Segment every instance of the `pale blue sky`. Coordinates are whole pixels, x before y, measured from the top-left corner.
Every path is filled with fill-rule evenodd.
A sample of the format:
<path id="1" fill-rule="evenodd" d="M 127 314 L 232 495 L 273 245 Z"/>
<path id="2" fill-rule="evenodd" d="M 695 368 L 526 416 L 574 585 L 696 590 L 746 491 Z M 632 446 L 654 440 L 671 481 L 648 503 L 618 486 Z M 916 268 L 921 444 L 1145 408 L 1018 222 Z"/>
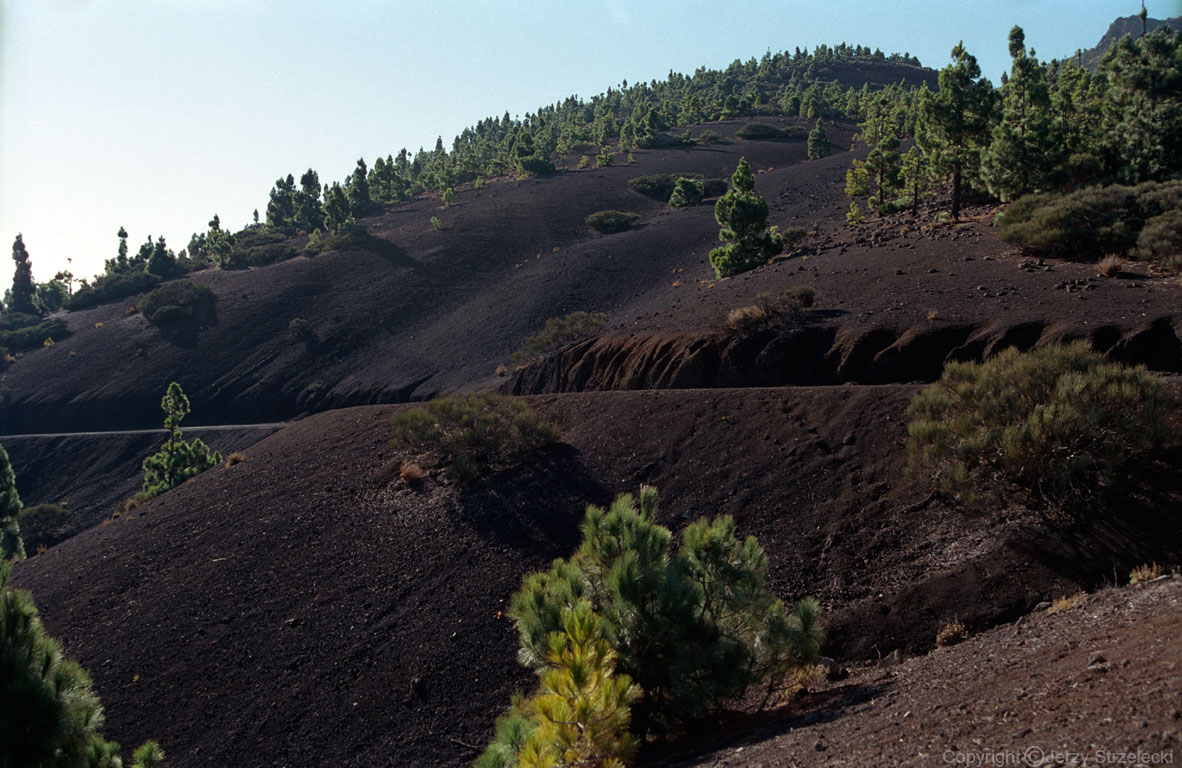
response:
<path id="1" fill-rule="evenodd" d="M 217 212 L 229 227 L 247 224 L 256 206 L 264 216 L 267 193 L 277 177 L 315 167 L 323 181 L 340 180 L 358 159 L 432 146 L 440 134 L 447 145 L 460 130 L 489 115 L 519 115 L 572 94 L 589 97 L 611 86 L 760 56 L 765 52 L 846 42 L 917 55 L 925 65 L 939 69 L 962 38 L 994 83 L 1008 66 L 1007 34 L 1018 23 L 1041 58 L 1062 57 L 1095 44 L 1114 18 L 1137 13 L 1137 0 L 1008 0 L 981 2 L 851 0 L 807 3 L 790 0 L 747 2 L 581 0 L 437 0 L 421 3 L 365 0 L 0 0 L 0 287 L 11 283 L 10 244 L 22 231 L 39 281 L 48 279 L 72 257 L 75 275 L 92 275 L 116 252 L 118 227 L 127 227 L 133 249 L 149 235 L 163 234 L 176 251 Z M 1182 0 L 1146 0 L 1151 17 L 1182 15 Z"/>

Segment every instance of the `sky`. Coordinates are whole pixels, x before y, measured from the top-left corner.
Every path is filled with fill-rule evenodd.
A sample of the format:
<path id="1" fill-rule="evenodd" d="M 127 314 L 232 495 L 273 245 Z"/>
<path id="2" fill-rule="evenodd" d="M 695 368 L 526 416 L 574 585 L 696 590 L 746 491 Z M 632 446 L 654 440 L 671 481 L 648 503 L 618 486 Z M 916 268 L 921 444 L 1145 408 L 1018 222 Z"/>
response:
<path id="1" fill-rule="evenodd" d="M 430 0 L 0 0 L 0 234 L 5 256 L 18 231 L 23 234 L 38 282 L 67 267 L 77 276 L 94 275 L 117 250 L 119 227 L 126 227 L 133 252 L 148 236 L 162 236 L 177 251 L 217 213 L 224 225 L 236 229 L 250 222 L 256 207 L 264 218 L 268 192 L 278 178 L 314 167 L 323 183 L 344 179 L 359 159 L 433 148 L 438 135 L 449 148 L 453 137 L 486 116 L 526 113 L 574 94 L 586 99 L 626 80 L 631 83 L 782 51 L 848 42 L 917 56 L 924 65 L 940 69 L 961 39 L 996 86 L 1008 66 L 1007 33 L 1017 23 L 1041 59 L 1062 58 L 1096 44 L 1114 18 L 1137 14 L 1140 0 L 1000 0 L 974 3 L 943 0 L 759 0 L 733 3 L 695 0 Z M 1182 0 L 1145 0 L 1150 17 L 1182 16 Z M 0 257 L 0 291 L 11 284 L 12 262 Z"/>

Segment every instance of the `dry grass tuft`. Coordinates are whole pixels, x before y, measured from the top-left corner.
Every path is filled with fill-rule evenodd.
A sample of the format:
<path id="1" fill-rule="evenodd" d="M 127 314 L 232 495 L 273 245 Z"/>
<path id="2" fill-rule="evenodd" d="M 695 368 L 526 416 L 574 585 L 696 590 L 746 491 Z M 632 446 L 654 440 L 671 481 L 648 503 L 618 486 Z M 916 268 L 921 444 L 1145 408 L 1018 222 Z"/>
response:
<path id="1" fill-rule="evenodd" d="M 499 377 L 504 377 L 508 375 L 508 368 L 503 364 L 499 364 L 495 370 L 495 374 Z"/>
<path id="2" fill-rule="evenodd" d="M 425 479 L 427 473 L 421 466 L 416 463 L 409 461 L 403 461 L 400 467 L 399 476 L 407 485 L 413 486 L 417 485 Z"/>
<path id="3" fill-rule="evenodd" d="M 966 626 L 960 621 L 946 622 L 937 635 L 936 640 L 937 647 L 944 647 L 956 644 L 968 639 L 968 632 Z"/>
<path id="4" fill-rule="evenodd" d="M 224 464 L 227 469 L 237 464 L 242 462 L 245 458 L 244 454 L 240 452 L 235 452 L 228 455 Z"/>
<path id="5" fill-rule="evenodd" d="M 1122 258 L 1114 254 L 1109 254 L 1102 258 L 1099 264 L 1099 273 L 1104 276 L 1112 278 L 1118 276 L 1125 262 Z"/>
<path id="6" fill-rule="evenodd" d="M 1150 564 L 1142 564 L 1131 571 L 1129 577 L 1129 585 L 1136 585 L 1152 581 L 1164 575 L 1164 570 L 1156 563 Z"/>
<path id="7" fill-rule="evenodd" d="M 1081 604 L 1086 596 L 1085 592 L 1081 590 L 1071 595 L 1059 597 L 1054 600 L 1051 605 L 1046 611 L 1049 615 L 1076 607 Z"/>

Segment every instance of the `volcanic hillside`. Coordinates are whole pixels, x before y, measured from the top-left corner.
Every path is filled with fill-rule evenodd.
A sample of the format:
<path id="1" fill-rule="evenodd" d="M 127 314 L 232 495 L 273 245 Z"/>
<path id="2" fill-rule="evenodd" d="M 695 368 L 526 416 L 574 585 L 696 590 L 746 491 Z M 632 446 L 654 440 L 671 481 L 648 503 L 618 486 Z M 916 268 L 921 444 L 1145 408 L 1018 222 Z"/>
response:
<path id="1" fill-rule="evenodd" d="M 808 162 L 803 142 L 743 140 L 742 120 L 700 126 L 720 133 L 720 144 L 633 152 L 636 162 L 457 189 L 453 206 L 425 195 L 361 222 L 373 236 L 362 245 L 248 270 L 197 273 L 216 293 L 217 320 L 193 339 L 166 338 L 124 302 L 66 315 L 72 336 L 19 358 L 6 373 L 1 433 L 157 426 L 159 397 L 170 380 L 180 381 L 193 401 L 193 423 L 292 422 L 269 436 L 229 434 L 244 459 L 207 472 L 122 516 L 97 524 L 15 567 L 14 585 L 32 590 L 50 631 L 91 671 L 108 715 L 107 735 L 127 745 L 158 738 L 176 765 L 464 765 L 489 739 L 494 717 L 532 676 L 515 662 L 517 637 L 503 610 L 524 575 L 575 548 L 583 508 L 648 483 L 661 489 L 661 521 L 677 532 L 698 516 L 727 513 L 768 550 L 773 591 L 786 599 L 815 594 L 825 611 L 829 655 L 848 665 L 930 651 L 943 624 L 959 618 L 973 635 L 1026 615 L 1044 601 L 1123 579 L 1136 564 L 1182 562 L 1182 454 L 1157 455 L 1090 499 L 1089 514 L 1067 514 L 1020 498 L 986 511 L 968 510 L 935 493 L 931 476 L 906 473 L 907 403 L 951 359 L 982 359 L 1003 348 L 1085 337 L 1108 355 L 1168 373 L 1182 371 L 1178 279 L 1134 264 L 1115 278 L 1098 277 L 1096 263 L 1031 258 L 997 240 L 992 209 L 976 208 L 955 225 L 899 218 L 847 227 L 842 189 L 853 125 L 829 128 L 836 153 Z M 391 414 L 414 398 L 496 387 L 517 394 L 558 427 L 559 441 L 533 459 L 466 490 L 436 471 L 417 489 L 399 479 L 402 456 L 389 446 Z M 742 156 L 751 163 L 774 225 L 806 231 L 789 252 L 742 276 L 716 281 L 705 256 L 719 240 L 711 202 L 675 210 L 629 189 L 633 176 L 676 172 L 728 179 Z M 772 715 L 771 739 L 812 703 L 820 727 L 808 747 L 885 729 L 872 701 L 892 685 L 867 672 L 844 690 L 811 695 Z M 519 371 L 496 372 L 547 319 L 577 310 L 608 313 L 603 330 Z M 68 465 L 33 436 L 13 443 L 16 475 L 38 478 L 25 503 L 84 493 L 85 482 L 49 481 L 48 467 L 81 478 L 85 451 L 67 441 Z M 797 324 L 750 334 L 729 329 L 726 314 L 766 291 L 814 287 L 818 303 Z M 922 669 L 905 665 L 900 679 L 935 685 L 997 647 L 996 670 L 1024 652 L 983 639 Z M 1113 609 L 1097 631 L 1127 631 L 1154 661 L 1152 634 L 1177 622 L 1132 624 L 1137 612 Z M 603 208 L 640 213 L 636 227 L 620 234 L 594 235 L 583 220 Z M 700 753 L 703 744 L 649 744 L 642 762 Z M 133 485 L 140 457 L 127 451 L 109 469 Z M 1147 611 L 1176 599 L 1174 585 L 1139 603 Z M 864 720 L 839 720 L 846 703 L 874 711 Z M 305 319 L 315 339 L 299 339 L 287 329 L 295 318 Z M 701 727 L 716 747 L 732 724 Z M 1121 679 L 1108 689 L 1123 697 L 1141 678 Z"/>

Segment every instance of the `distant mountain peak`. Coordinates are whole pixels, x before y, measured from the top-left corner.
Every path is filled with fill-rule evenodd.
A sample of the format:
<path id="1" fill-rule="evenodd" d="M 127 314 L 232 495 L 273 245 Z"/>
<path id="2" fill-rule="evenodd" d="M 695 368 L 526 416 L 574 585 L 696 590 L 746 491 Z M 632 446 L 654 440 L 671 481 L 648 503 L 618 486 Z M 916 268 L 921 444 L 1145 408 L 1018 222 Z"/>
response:
<path id="1" fill-rule="evenodd" d="M 1126 35 L 1130 35 L 1134 40 L 1141 36 L 1143 29 L 1141 19 L 1135 15 L 1115 19 L 1095 47 L 1082 51 L 1082 65 L 1093 72 L 1097 69 L 1100 61 L 1111 45 Z M 1164 20 L 1149 18 L 1145 21 L 1144 29 L 1145 33 L 1151 32 L 1161 26 L 1167 26 L 1176 31 L 1182 31 L 1182 16 Z"/>

